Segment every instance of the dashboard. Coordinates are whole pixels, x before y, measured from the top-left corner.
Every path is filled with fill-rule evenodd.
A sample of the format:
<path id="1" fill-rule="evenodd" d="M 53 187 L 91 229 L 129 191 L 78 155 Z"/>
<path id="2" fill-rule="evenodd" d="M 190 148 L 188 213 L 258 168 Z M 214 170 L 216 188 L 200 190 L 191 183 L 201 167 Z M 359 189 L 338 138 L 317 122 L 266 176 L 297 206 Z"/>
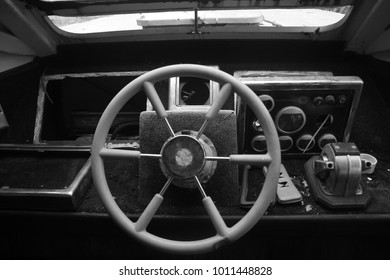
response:
<path id="1" fill-rule="evenodd" d="M 293 237 L 315 256 L 314 237 L 321 235 L 317 230 L 323 230 L 332 239 L 334 235 L 341 236 L 340 245 L 352 231 L 363 234 L 373 219 L 381 225 L 388 223 L 383 217 L 389 210 L 387 183 L 388 162 L 384 160 L 387 154 L 385 122 L 387 106 L 365 71 L 349 61 L 340 62 L 336 55 L 340 49 L 339 45 L 326 46 L 328 57 L 317 56 L 321 48 L 299 43 L 294 47 L 294 56 L 277 49 L 273 57 L 266 57 L 260 49 L 273 49 L 255 41 L 245 50 L 235 43 L 224 49 L 225 42 L 201 43 L 194 46 L 189 42 L 178 42 L 174 49 L 171 44 L 144 43 L 129 50 L 131 54 L 140 49 L 151 55 L 146 58 L 135 55 L 124 57 L 123 46 L 91 46 L 79 50 L 77 46 L 62 47 L 59 60 L 42 61 L 22 71 L 26 82 L 20 83 L 18 73 L 4 80 L 0 102 L 9 125 L 6 129 L 0 130 L 1 172 L 0 206 L 4 218 L 12 225 L 27 215 L 44 225 L 51 215 L 59 215 L 72 224 L 91 219 L 100 221 L 95 223 L 96 235 L 102 218 L 108 229 L 107 212 L 99 198 L 91 173 L 91 147 L 96 127 L 105 108 L 123 87 L 149 71 L 165 65 L 188 63 L 205 65 L 230 74 L 250 88 L 263 103 L 269 112 L 278 134 L 283 165 L 301 197 L 297 202 L 283 203 L 276 198 L 268 209 L 263 221 L 265 225 L 288 231 L 294 222 L 301 226 Z M 378 162 L 375 174 L 361 174 L 362 187 L 370 193 L 371 199 L 364 207 L 335 209 L 315 200 L 304 166 L 311 157 L 319 157 L 326 144 L 354 142 L 361 152 L 376 155 Z M 173 77 L 154 84 L 174 130 L 199 130 L 204 114 L 217 99 L 222 87 L 214 81 L 193 77 Z M 164 185 L 166 178 L 159 168 L 159 160 L 124 161 L 110 159 L 106 165 L 106 177 L 117 204 L 131 218 L 138 218 L 156 190 Z M 157 153 L 164 143 L 165 128 L 154 115 L 154 108 L 142 90 L 123 106 L 109 130 L 107 144 L 110 148 Z M 205 184 L 205 191 L 214 199 L 218 209 L 228 225 L 233 225 L 247 213 L 261 192 L 266 172 L 258 167 L 240 166 L 229 170 L 219 162 L 212 179 Z M 238 153 L 261 155 L 267 154 L 262 126 L 250 108 L 237 95 L 232 94 L 221 109 L 221 121 L 211 126 L 205 134 L 213 143 L 227 148 L 221 156 Z M 205 236 L 213 232 L 196 189 L 170 188 L 151 228 L 165 238 L 182 234 L 192 237 L 195 233 Z M 261 223 L 249 235 L 252 241 L 265 234 L 268 240 L 275 240 L 273 230 L 265 231 Z M 244 255 L 240 241 L 234 249 L 237 254 Z M 80 236 L 89 231 L 88 227 L 78 224 L 83 231 Z M 375 141 L 371 137 L 377 130 L 381 133 Z M 305 231 L 315 236 L 307 241 Z M 247 192 L 243 201 L 243 187 L 246 183 Z M 340 231 L 334 232 L 335 224 L 339 225 Z M 122 241 L 130 237 L 121 235 Z M 157 46 L 160 54 L 153 52 Z M 278 238 L 284 235 L 276 232 Z"/>
<path id="2" fill-rule="evenodd" d="M 18 182 L 13 195 L 12 189 L 3 189 L 6 195 L 15 198 L 4 204 L 13 207 L 20 204 L 13 202 L 21 196 L 29 197 L 33 191 L 35 199 L 30 198 L 31 204 L 23 204 L 21 208 L 51 209 L 54 205 L 41 202 L 53 198 L 65 201 L 58 207 L 66 209 L 77 209 L 83 200 L 91 180 L 90 170 L 91 164 L 88 154 L 91 148 L 94 132 L 103 111 L 108 105 L 113 97 L 126 85 L 147 72 L 137 70 L 127 71 L 97 72 L 43 73 L 39 78 L 37 99 L 31 143 L 4 143 L 0 144 L 3 149 L 31 151 L 76 153 L 81 160 L 77 167 L 70 166 L 74 175 L 66 177 L 66 188 L 50 186 L 48 188 L 30 189 L 21 188 Z M 252 89 L 270 113 L 278 133 L 283 158 L 307 158 L 319 154 L 327 143 L 348 142 L 363 86 L 362 80 L 356 76 L 335 76 L 332 72 L 318 71 L 257 71 L 237 70 L 232 73 L 234 77 Z M 155 86 L 163 105 L 170 113 L 175 130 L 188 129 L 197 130 L 201 125 L 203 116 L 216 100 L 221 86 L 215 81 L 192 77 L 173 77 L 158 82 Z M 149 119 L 143 112 L 151 112 L 155 109 L 142 90 L 123 106 L 113 122 L 109 131 L 107 142 L 110 147 L 115 148 L 139 149 L 145 153 L 158 153 L 163 144 L 161 123 L 155 118 Z M 216 144 L 219 155 L 228 156 L 232 154 L 267 154 L 266 138 L 259 122 L 252 111 L 236 94 L 232 94 L 222 107 L 222 112 L 233 119 L 206 132 Z M 222 188 L 227 188 L 227 196 L 219 202 L 223 206 L 237 204 L 240 193 L 239 180 L 242 176 L 237 169 L 226 166 L 229 171 L 228 179 L 221 166 L 217 170 L 216 180 L 210 180 L 210 185 L 218 185 Z M 140 162 L 140 201 L 147 201 L 144 196 L 150 197 L 156 189 L 151 186 L 164 184 L 164 176 L 152 181 L 150 174 L 161 174 L 157 162 L 145 160 Z M 262 188 L 254 188 L 252 196 L 259 192 Z M 209 68 L 220 69 L 219 65 L 210 65 Z M 214 196 L 222 197 L 217 191 Z M 12 126 L 9 131 L 19 128 Z M 11 112 L 8 116 L 15 119 Z M 31 161 L 39 160 L 32 157 Z M 261 180 L 256 185 L 262 185 Z M 228 187 L 233 182 L 234 187 Z M 6 186 L 14 182 L 7 182 Z"/>

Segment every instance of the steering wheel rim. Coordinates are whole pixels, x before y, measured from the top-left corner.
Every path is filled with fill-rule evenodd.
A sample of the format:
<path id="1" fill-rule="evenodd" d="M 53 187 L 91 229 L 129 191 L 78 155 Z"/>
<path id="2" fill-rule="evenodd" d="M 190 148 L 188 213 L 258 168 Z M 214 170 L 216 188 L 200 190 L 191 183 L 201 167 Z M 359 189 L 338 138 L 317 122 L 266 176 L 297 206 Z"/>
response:
<path id="1" fill-rule="evenodd" d="M 128 84 L 116 95 L 105 109 L 97 126 L 93 140 L 91 157 L 92 163 L 92 175 L 100 198 L 104 206 L 111 217 L 123 230 L 138 240 L 162 251 L 178 254 L 192 254 L 209 252 L 223 245 L 234 241 L 241 237 L 255 225 L 263 215 L 273 199 L 275 194 L 280 170 L 281 155 L 278 135 L 272 119 L 266 107 L 251 89 L 230 75 L 222 71 L 205 66 L 189 64 L 181 64 L 162 67 L 146 73 L 138 77 Z M 252 110 L 262 125 L 268 150 L 267 155 L 231 155 L 230 161 L 234 163 L 260 165 L 269 164 L 263 188 L 257 200 L 245 216 L 232 227 L 227 226 L 210 197 L 206 196 L 202 201 L 216 230 L 216 235 L 203 239 L 191 241 L 180 241 L 163 238 L 148 232 L 147 226 L 164 198 L 157 193 L 136 222 L 131 221 L 116 203 L 109 189 L 104 170 L 104 158 L 108 157 L 123 158 L 140 158 L 140 152 L 109 149 L 105 148 L 106 138 L 114 119 L 126 102 L 127 102 L 143 88 L 160 118 L 166 116 L 165 110 L 153 86 L 155 82 L 178 76 L 195 77 L 215 81 L 223 85 L 230 85 L 230 89 L 242 98 Z M 217 114 L 227 98 L 228 94 L 222 94 L 223 86 L 220 94 L 224 100 L 218 103 Z M 169 178 L 164 189 L 171 183 Z"/>

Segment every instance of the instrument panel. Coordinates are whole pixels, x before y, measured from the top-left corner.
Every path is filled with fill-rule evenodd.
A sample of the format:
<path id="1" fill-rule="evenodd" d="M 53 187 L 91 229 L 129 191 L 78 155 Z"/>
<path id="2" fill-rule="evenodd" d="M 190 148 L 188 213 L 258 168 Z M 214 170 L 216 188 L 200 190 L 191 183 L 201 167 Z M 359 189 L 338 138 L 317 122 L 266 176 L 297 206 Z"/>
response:
<path id="1" fill-rule="evenodd" d="M 307 155 L 318 154 L 326 144 L 336 142 L 348 142 L 354 116 L 359 100 L 363 84 L 362 80 L 357 77 L 347 76 L 337 77 L 328 72 L 298 72 L 286 73 L 254 71 L 240 71 L 235 73 L 235 77 L 248 86 L 256 93 L 271 114 L 278 132 L 281 147 L 282 155 Z M 251 110 L 237 96 L 235 104 L 238 118 L 239 144 L 242 153 L 267 153 L 267 147 L 261 125 Z"/>

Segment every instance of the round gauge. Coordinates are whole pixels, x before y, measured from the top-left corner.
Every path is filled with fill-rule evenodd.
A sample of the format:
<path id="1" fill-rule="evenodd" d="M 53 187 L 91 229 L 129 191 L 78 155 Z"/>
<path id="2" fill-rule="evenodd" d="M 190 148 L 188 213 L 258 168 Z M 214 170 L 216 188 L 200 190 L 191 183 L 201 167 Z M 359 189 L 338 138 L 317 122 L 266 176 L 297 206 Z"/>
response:
<path id="1" fill-rule="evenodd" d="M 264 135 L 258 135 L 254 137 L 251 142 L 252 149 L 258 152 L 266 152 L 267 150 L 266 139 Z"/>
<path id="2" fill-rule="evenodd" d="M 275 123 L 277 128 L 280 132 L 288 134 L 295 133 L 301 130 L 304 126 L 306 122 L 306 116 L 302 109 L 299 108 L 294 106 L 288 106 L 290 107 L 285 107 L 278 112 L 275 119 Z"/>
<path id="3" fill-rule="evenodd" d="M 312 135 L 308 134 L 303 134 L 305 135 L 300 136 L 297 141 L 296 145 L 298 149 L 305 152 L 311 150 L 315 145 L 315 140 Z"/>
<path id="4" fill-rule="evenodd" d="M 333 115 L 329 114 L 330 115 L 321 115 L 317 118 L 316 123 L 317 128 L 322 127 L 322 129 L 330 127 L 333 123 L 334 119 Z"/>
<path id="5" fill-rule="evenodd" d="M 210 94 L 209 81 L 202 79 L 196 78 L 187 79 L 183 79 L 184 81 L 180 83 L 180 105 L 205 105 L 210 104 Z"/>
<path id="6" fill-rule="evenodd" d="M 289 136 L 280 136 L 279 138 L 281 151 L 283 152 L 289 150 L 293 145 L 293 141 L 291 137 Z"/>
<path id="7" fill-rule="evenodd" d="M 319 148 L 321 148 L 322 149 L 326 144 L 331 143 L 335 143 L 337 142 L 337 138 L 332 134 L 325 134 L 323 135 L 319 138 L 318 143 Z"/>
<path id="8" fill-rule="evenodd" d="M 268 110 L 270 113 L 274 107 L 275 103 L 273 98 L 271 96 L 267 95 L 260 95 L 259 98 L 263 103 Z"/>

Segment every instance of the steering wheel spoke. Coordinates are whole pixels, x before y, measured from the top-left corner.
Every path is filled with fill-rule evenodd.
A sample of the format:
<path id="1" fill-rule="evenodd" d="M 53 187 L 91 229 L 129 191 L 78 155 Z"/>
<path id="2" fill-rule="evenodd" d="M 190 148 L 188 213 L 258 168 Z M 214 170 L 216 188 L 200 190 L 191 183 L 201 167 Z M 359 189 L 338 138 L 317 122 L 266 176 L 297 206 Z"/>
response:
<path id="1" fill-rule="evenodd" d="M 207 156 L 206 155 L 205 160 L 212 161 L 228 161 L 233 164 L 244 165 L 263 166 L 267 166 L 271 164 L 272 160 L 271 156 L 268 154 L 238 154 L 236 155 L 231 155 L 228 157 L 211 156 Z"/>
<path id="2" fill-rule="evenodd" d="M 203 198 L 202 201 L 205 208 L 211 220 L 213 225 L 216 230 L 218 235 L 225 236 L 227 236 L 228 230 L 228 228 L 219 212 L 211 198 L 207 196 L 197 176 L 194 176 L 194 178 L 197 183 L 198 188 L 200 191 Z"/>
<path id="3" fill-rule="evenodd" d="M 158 159 L 161 158 L 161 154 L 148 154 L 140 153 L 142 152 L 136 150 L 116 149 L 103 148 L 99 153 L 99 154 L 103 159 L 108 158 L 114 158 L 118 159 L 122 158 L 127 159 L 140 159 L 141 157 L 148 158 L 154 158 Z"/>
<path id="4" fill-rule="evenodd" d="M 163 200 L 163 196 L 165 192 L 168 188 L 172 182 L 174 178 L 170 177 L 164 185 L 160 192 L 156 194 L 155 195 L 139 218 L 135 224 L 135 230 L 137 231 L 141 231 L 146 230 L 146 229 L 156 212 L 159 208 Z"/>
<path id="5" fill-rule="evenodd" d="M 159 194 L 161 196 L 163 196 L 168 188 L 172 182 L 174 178 L 172 177 L 173 176 L 169 177 L 167 181 L 164 185 Z"/>
<path id="6" fill-rule="evenodd" d="M 199 179 L 197 176 L 194 176 L 194 178 L 197 184 L 198 189 L 200 192 L 202 196 L 202 198 L 206 198 L 207 196 Z"/>
<path id="7" fill-rule="evenodd" d="M 144 90 L 154 109 L 159 117 L 164 119 L 165 124 L 167 127 L 172 137 L 176 136 L 167 118 L 168 115 L 155 88 L 155 87 L 152 82 L 146 81 L 145 81 L 143 85 Z"/>
<path id="8" fill-rule="evenodd" d="M 167 113 L 161 101 L 155 88 L 154 84 L 149 81 L 145 81 L 143 85 L 144 90 L 154 109 L 159 117 L 163 118 L 167 118 Z"/>
<path id="9" fill-rule="evenodd" d="M 164 118 L 164 120 L 165 124 L 168 129 L 171 136 L 172 137 L 176 136 L 175 135 L 175 133 L 170 124 L 167 118 Z"/>
<path id="10" fill-rule="evenodd" d="M 240 154 L 238 155 L 230 155 L 229 160 L 230 158 L 230 162 L 235 164 L 242 165 L 263 166 L 268 166 L 271 164 L 272 160 L 271 156 L 268 154 Z"/>
<path id="11" fill-rule="evenodd" d="M 229 83 L 227 83 L 223 85 L 216 98 L 209 109 L 206 114 L 206 119 L 204 123 L 202 125 L 197 135 L 198 140 L 203 133 L 207 126 L 210 121 L 216 118 L 219 112 L 223 106 L 226 102 L 232 92 L 232 85 Z"/>
<path id="12" fill-rule="evenodd" d="M 218 235 L 223 236 L 227 236 L 228 230 L 228 228 L 219 212 L 211 198 L 208 196 L 206 194 L 197 176 L 194 176 L 195 180 L 197 183 L 198 188 L 201 193 L 202 197 L 203 197 L 202 202 L 205 208 Z"/>
<path id="13" fill-rule="evenodd" d="M 203 198 L 202 202 L 207 212 L 216 231 L 218 235 L 224 236 L 224 237 L 228 235 L 229 228 L 226 225 L 223 219 L 214 203 L 211 198 L 212 197 L 206 196 L 208 197 Z"/>
<path id="14" fill-rule="evenodd" d="M 132 150 L 118 149 L 114 149 L 102 148 L 99 153 L 100 157 L 105 158 L 119 158 L 134 159 L 138 159 L 142 156 L 141 155 L 140 151 Z"/>
<path id="15" fill-rule="evenodd" d="M 155 214 L 159 208 L 164 198 L 160 194 L 156 194 L 145 209 L 135 224 L 135 231 L 137 232 L 146 230 L 147 227 Z"/>
<path id="16" fill-rule="evenodd" d="M 226 102 L 232 92 L 232 85 L 229 83 L 225 83 L 222 87 L 213 103 L 210 108 L 206 114 L 206 119 L 210 120 L 215 119 L 221 109 Z"/>

